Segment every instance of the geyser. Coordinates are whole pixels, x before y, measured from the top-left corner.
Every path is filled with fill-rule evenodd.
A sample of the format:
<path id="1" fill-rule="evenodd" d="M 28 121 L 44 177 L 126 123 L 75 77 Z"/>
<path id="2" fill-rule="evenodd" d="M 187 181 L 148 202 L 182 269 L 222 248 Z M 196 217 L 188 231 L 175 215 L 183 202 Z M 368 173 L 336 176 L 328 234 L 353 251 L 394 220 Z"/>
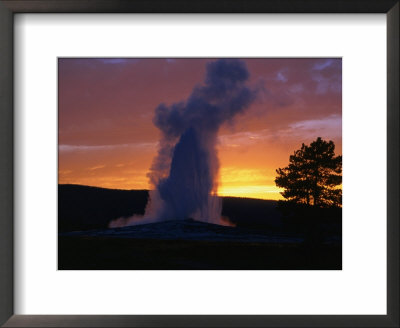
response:
<path id="1" fill-rule="evenodd" d="M 218 180 L 218 170 L 219 166 L 216 148 L 218 130 L 223 123 L 232 121 L 235 116 L 245 110 L 255 98 L 255 92 L 245 84 L 250 76 L 244 62 L 236 59 L 221 59 L 207 64 L 204 84 L 195 86 L 191 94 L 187 100 L 169 105 L 161 104 L 156 108 L 153 122 L 161 131 L 158 154 L 154 160 L 148 176 L 155 190 L 151 192 L 149 201 L 144 218 L 156 221 L 192 218 L 198 220 L 221 224 L 221 201 L 216 195 Z"/>
<path id="2" fill-rule="evenodd" d="M 148 175 L 151 184 L 155 189 L 151 191 L 144 217 L 134 216 L 130 218 L 119 218 L 110 223 L 109 227 L 117 227 L 141 224 L 167 220 L 181 220 L 189 218 L 207 222 L 225 225 L 229 223 L 226 219 L 221 218 L 221 200 L 217 197 L 218 177 L 219 166 L 216 147 L 218 131 L 222 124 L 229 122 L 238 114 L 243 112 L 255 99 L 256 92 L 246 85 L 249 75 L 248 71 L 244 62 L 237 59 L 221 59 L 207 64 L 205 80 L 203 84 L 195 86 L 187 100 L 170 105 L 160 104 L 155 110 L 154 123 L 161 132 L 158 153 L 154 159 Z"/>

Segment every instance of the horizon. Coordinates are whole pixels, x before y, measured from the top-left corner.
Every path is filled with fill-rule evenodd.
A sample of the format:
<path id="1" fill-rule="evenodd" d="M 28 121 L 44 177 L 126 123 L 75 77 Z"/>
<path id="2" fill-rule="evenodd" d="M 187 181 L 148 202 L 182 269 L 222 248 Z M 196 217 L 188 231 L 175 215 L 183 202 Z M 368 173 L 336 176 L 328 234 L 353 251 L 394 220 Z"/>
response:
<path id="1" fill-rule="evenodd" d="M 186 100 L 193 88 L 202 84 L 208 59 L 157 59 L 115 58 L 60 58 L 59 63 L 59 161 L 58 178 L 60 184 L 72 184 L 122 190 L 152 190 L 148 175 L 156 154 L 160 135 L 153 123 L 155 109 L 161 104 L 169 105 Z M 284 199 L 279 193 L 283 190 L 275 186 L 276 169 L 287 165 L 291 154 L 301 147 L 302 143 L 308 144 L 318 137 L 336 142 L 335 155 L 342 154 L 342 119 L 341 58 L 258 58 L 254 59 L 243 59 L 250 73 L 249 85 L 258 91 L 257 98 L 244 113 L 239 114 L 233 121 L 223 125 L 218 134 L 217 145 L 219 168 L 217 195 L 221 197 L 237 197 L 270 200 Z"/>
<path id="2" fill-rule="evenodd" d="M 70 183 L 72 184 L 66 183 L 58 183 L 58 186 L 72 186 L 85 187 L 102 189 L 118 191 L 145 191 L 147 192 L 154 191 L 157 189 L 131 189 L 113 188 L 90 185 L 76 184 Z M 273 201 L 275 202 L 279 200 L 275 199 L 258 198 L 254 197 L 237 196 L 225 195 L 216 195 L 217 197 L 224 198 L 234 198 L 251 199 L 258 200 Z"/>

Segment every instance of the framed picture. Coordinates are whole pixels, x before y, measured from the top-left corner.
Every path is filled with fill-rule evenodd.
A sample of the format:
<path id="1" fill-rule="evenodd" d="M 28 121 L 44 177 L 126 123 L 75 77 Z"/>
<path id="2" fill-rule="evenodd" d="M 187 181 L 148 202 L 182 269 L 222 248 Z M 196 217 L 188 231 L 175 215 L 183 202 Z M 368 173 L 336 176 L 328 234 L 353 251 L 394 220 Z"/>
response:
<path id="1" fill-rule="evenodd" d="M 58 123 L 58 270 L 341 270 L 342 266 L 341 229 L 341 137 L 342 127 L 341 58 L 134 58 L 58 58 Z M 307 157 L 318 169 L 319 185 L 330 179 L 330 184 L 302 195 L 298 180 L 290 176 L 306 176 L 310 165 L 299 165 L 294 158 L 288 159 L 293 147 L 302 145 L 300 140 L 311 144 L 302 146 L 298 153 L 299 158 Z M 274 184 L 277 166 L 282 166 Z M 301 107 L 303 114 L 292 120 Z M 179 100 L 166 106 L 173 98 Z M 284 201 L 281 187 L 286 190 Z"/>
<path id="2" fill-rule="evenodd" d="M 69 326 L 73 327 L 110 326 L 242 326 L 289 327 L 312 326 L 398 327 L 399 291 L 398 287 L 399 107 L 398 87 L 399 1 L 301 2 L 294 0 L 275 2 L 186 3 L 182 1 L 85 1 L 0 1 L 1 33 L 1 152 L 0 289 L 0 323 L 6 326 Z"/>

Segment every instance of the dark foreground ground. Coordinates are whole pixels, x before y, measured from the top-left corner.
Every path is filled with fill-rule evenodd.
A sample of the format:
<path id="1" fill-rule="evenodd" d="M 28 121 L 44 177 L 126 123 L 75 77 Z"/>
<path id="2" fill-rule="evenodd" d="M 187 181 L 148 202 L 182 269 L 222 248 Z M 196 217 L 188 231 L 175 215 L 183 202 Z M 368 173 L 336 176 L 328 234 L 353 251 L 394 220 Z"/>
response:
<path id="1" fill-rule="evenodd" d="M 93 269 L 104 270 L 161 269 L 221 269 L 323 270 L 328 269 L 340 270 L 342 263 L 341 237 L 342 231 L 341 210 L 322 211 L 312 221 L 306 212 L 303 218 L 290 221 L 283 219 L 275 201 L 229 197 L 222 198 L 222 213 L 235 227 L 229 227 L 190 220 L 161 222 L 129 227 L 108 229 L 110 222 L 121 217 L 129 217 L 135 214 L 143 215 L 148 197 L 148 190 L 117 190 L 75 185 L 59 185 L 58 196 L 58 267 L 62 270 L 84 270 Z"/>
<path id="2" fill-rule="evenodd" d="M 167 270 L 171 269 L 204 270 L 216 269 L 221 270 L 245 270 L 250 269 L 267 270 L 340 270 L 342 261 L 341 243 L 334 240 L 316 244 L 308 241 L 300 235 L 286 234 L 265 234 L 239 228 L 225 227 L 194 221 L 171 221 L 138 226 L 81 232 L 66 233 L 59 236 L 58 255 L 58 267 L 62 270 L 140 270 L 155 269 Z"/>
<path id="3" fill-rule="evenodd" d="M 230 241 L 221 242 L 217 241 L 155 240 L 101 237 L 70 237 L 59 237 L 59 260 L 58 267 L 62 270 L 143 270 L 154 269 L 173 270 L 180 269 L 193 270 L 204 269 L 231 270 L 235 269 L 240 270 L 254 269 L 263 270 L 341 270 L 342 254 L 341 246 L 335 245 L 326 245 L 315 247 L 309 245 L 238 242 Z"/>

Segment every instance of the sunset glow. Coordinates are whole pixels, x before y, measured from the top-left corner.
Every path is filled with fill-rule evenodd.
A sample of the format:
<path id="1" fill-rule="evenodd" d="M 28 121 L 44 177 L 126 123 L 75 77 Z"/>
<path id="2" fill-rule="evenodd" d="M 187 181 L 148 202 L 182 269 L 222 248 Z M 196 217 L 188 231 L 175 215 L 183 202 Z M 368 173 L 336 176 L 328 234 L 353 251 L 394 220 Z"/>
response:
<path id="1" fill-rule="evenodd" d="M 152 189 L 147 175 L 158 148 L 159 132 L 152 122 L 155 108 L 161 103 L 169 105 L 186 99 L 195 85 L 203 81 L 206 63 L 212 60 L 202 59 L 59 59 L 59 184 L 78 184 L 118 189 Z M 222 196 L 248 197 L 266 199 L 281 199 L 280 190 L 275 185 L 276 168 L 287 166 L 290 155 L 304 143 L 308 144 L 318 137 L 336 142 L 336 154 L 341 154 L 342 144 L 342 116 L 341 59 L 317 58 L 313 59 L 245 59 L 250 75 L 249 85 L 258 90 L 257 99 L 245 113 L 238 115 L 233 124 L 224 125 L 218 134 L 219 178 L 218 194 Z"/>

